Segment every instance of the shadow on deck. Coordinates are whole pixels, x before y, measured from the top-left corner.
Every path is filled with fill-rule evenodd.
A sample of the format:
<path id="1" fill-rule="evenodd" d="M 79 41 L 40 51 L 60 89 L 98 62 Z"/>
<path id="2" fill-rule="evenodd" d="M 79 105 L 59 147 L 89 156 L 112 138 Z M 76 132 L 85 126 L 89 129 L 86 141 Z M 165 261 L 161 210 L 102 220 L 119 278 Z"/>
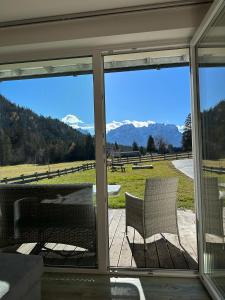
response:
<path id="1" fill-rule="evenodd" d="M 196 231 L 195 226 L 195 216 L 193 212 L 189 211 L 178 210 L 178 223 L 182 246 L 179 244 L 177 236 L 170 234 L 156 235 L 148 239 L 147 240 L 147 249 L 145 252 L 143 239 L 137 231 L 130 227 L 128 227 L 128 234 L 126 237 L 125 228 L 125 209 L 109 210 L 109 234 L 110 256 L 110 263 L 111 267 L 140 268 L 154 268 L 177 269 L 198 269 L 197 258 Z"/>
<path id="2" fill-rule="evenodd" d="M 197 246 L 196 239 L 195 216 L 193 212 L 185 210 L 178 210 L 178 224 L 182 246 L 179 244 L 177 236 L 171 234 L 155 235 L 147 240 L 147 249 L 145 252 L 143 238 L 132 227 L 128 227 L 128 236 L 125 232 L 125 209 L 109 209 L 109 235 L 110 267 L 127 268 L 153 268 L 176 269 L 198 269 L 197 258 Z M 46 243 L 42 245 L 34 243 L 26 243 L 8 247 L 3 250 L 5 252 L 14 252 L 26 254 L 38 254 L 43 256 L 44 263 L 49 266 L 59 266 L 80 267 L 84 266 L 92 268 L 96 268 L 96 253 L 89 252 L 84 249 L 75 246 L 55 243 Z"/>

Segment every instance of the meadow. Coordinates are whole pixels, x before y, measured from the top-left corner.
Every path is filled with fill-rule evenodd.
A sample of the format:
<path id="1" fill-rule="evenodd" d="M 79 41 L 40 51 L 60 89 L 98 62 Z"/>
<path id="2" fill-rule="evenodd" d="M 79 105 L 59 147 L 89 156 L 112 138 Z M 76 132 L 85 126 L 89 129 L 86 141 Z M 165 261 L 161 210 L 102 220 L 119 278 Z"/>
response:
<path id="1" fill-rule="evenodd" d="M 0 167 L 0 179 L 7 178 L 5 177 L 9 178 L 19 176 L 22 174 L 25 175 L 32 174 L 36 172 L 40 172 L 55 171 L 55 170 L 68 168 L 75 167 L 81 165 L 84 163 L 94 162 L 92 161 L 77 161 L 73 162 L 63 163 L 41 165 L 31 164 L 24 164 L 8 166 L 4 166 Z"/>
<path id="2" fill-rule="evenodd" d="M 125 202 L 124 193 L 128 192 L 138 197 L 143 198 L 144 194 L 145 182 L 146 178 L 153 177 L 172 177 L 174 176 L 179 178 L 178 196 L 178 200 L 177 204 L 179 208 L 191 209 L 194 210 L 193 181 L 185 175 L 174 168 L 171 162 L 167 161 L 153 162 L 154 169 L 136 170 L 132 170 L 132 164 L 126 165 L 126 172 L 123 173 L 119 171 L 113 172 L 108 168 L 107 176 L 108 178 L 108 184 L 117 184 L 121 185 L 121 189 L 118 195 L 114 196 L 109 196 L 109 208 L 124 208 Z M 81 172 L 53 178 L 54 179 L 46 179 L 38 182 L 40 183 L 49 184 L 56 184 L 79 183 L 84 182 L 95 183 L 96 179 L 96 174 L 95 170 L 90 170 L 88 171 Z"/>
<path id="3" fill-rule="evenodd" d="M 172 177 L 174 176 L 179 178 L 178 197 L 177 205 L 179 208 L 190 209 L 194 210 L 193 181 L 174 167 L 170 161 L 153 162 L 153 169 L 132 170 L 132 164 L 125 165 L 127 171 L 123 173 L 119 171 L 113 172 L 108 168 L 107 176 L 108 178 L 108 184 L 117 184 L 121 185 L 121 189 L 118 195 L 114 196 L 109 196 L 109 208 L 124 208 L 125 204 L 124 192 L 128 192 L 138 197 L 143 198 L 146 178 L 153 177 Z M 85 162 L 81 162 L 64 163 L 48 165 L 31 165 L 27 164 L 23 165 L 0 167 L 0 177 L 11 177 L 23 174 L 31 174 L 35 172 L 51 171 L 65 168 L 74 167 L 78 165 L 81 165 Z M 68 184 L 88 182 L 88 183 L 96 183 L 96 171 L 94 170 L 83 171 L 58 177 L 38 181 L 37 184 Z"/>

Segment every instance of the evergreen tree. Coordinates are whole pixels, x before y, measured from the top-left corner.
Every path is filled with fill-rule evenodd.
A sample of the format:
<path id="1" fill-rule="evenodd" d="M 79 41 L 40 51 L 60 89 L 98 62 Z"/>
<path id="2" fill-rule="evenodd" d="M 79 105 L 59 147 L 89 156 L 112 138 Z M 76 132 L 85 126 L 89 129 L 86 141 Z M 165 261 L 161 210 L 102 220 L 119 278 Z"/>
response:
<path id="1" fill-rule="evenodd" d="M 191 118 L 191 114 L 189 113 L 185 121 L 183 134 L 182 135 L 182 147 L 183 151 L 192 151 L 192 127 Z"/>
<path id="2" fill-rule="evenodd" d="M 142 146 L 141 145 L 140 150 L 141 155 L 145 155 L 146 153 L 146 149 Z"/>
<path id="3" fill-rule="evenodd" d="M 132 150 L 135 151 L 139 151 L 139 149 L 138 144 L 134 141 L 132 145 Z"/>
<path id="4" fill-rule="evenodd" d="M 167 149 L 166 148 L 166 144 L 164 140 L 162 139 L 164 138 L 160 138 L 158 142 L 158 153 L 163 154 L 165 154 Z"/>
<path id="5" fill-rule="evenodd" d="M 168 147 L 168 151 L 169 153 L 173 153 L 174 151 L 173 145 L 171 144 L 169 144 Z"/>
<path id="6" fill-rule="evenodd" d="M 85 144 L 86 152 L 86 159 L 90 160 L 94 160 L 95 158 L 95 151 L 94 138 L 90 135 L 92 134 L 87 134 L 86 137 L 86 146 Z"/>
<path id="7" fill-rule="evenodd" d="M 116 142 L 115 141 L 114 147 L 117 152 L 119 149 L 118 143 Z"/>
<path id="8" fill-rule="evenodd" d="M 156 150 L 154 139 L 151 135 L 149 135 L 147 143 L 147 152 L 150 153 L 157 151 Z"/>

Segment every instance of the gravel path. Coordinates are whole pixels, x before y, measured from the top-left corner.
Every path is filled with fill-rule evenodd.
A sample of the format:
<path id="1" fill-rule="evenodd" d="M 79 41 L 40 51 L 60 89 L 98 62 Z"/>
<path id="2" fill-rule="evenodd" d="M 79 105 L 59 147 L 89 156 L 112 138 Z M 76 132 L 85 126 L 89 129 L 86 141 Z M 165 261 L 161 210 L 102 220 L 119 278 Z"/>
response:
<path id="1" fill-rule="evenodd" d="M 177 169 L 192 179 L 194 179 L 193 161 L 193 160 L 194 159 L 184 159 L 180 160 L 176 160 L 172 161 L 172 163 L 176 169 Z"/>

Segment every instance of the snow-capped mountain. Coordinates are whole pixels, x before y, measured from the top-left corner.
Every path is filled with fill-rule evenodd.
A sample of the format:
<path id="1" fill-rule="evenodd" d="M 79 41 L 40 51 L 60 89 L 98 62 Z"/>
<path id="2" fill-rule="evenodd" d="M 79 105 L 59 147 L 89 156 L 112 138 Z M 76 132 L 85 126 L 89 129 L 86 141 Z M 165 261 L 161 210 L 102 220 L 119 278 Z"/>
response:
<path id="1" fill-rule="evenodd" d="M 177 126 L 173 124 L 168 124 L 157 123 L 153 124 L 149 124 L 148 126 L 136 127 L 132 124 L 126 124 L 111 130 L 107 134 L 107 143 L 113 143 L 117 142 L 118 144 L 125 145 L 131 145 L 134 141 L 138 143 L 139 146 L 146 146 L 149 135 L 152 135 L 156 142 L 161 138 L 163 139 L 166 144 L 171 144 L 175 147 L 180 147 L 182 139 L 182 133 L 178 130 Z"/>

